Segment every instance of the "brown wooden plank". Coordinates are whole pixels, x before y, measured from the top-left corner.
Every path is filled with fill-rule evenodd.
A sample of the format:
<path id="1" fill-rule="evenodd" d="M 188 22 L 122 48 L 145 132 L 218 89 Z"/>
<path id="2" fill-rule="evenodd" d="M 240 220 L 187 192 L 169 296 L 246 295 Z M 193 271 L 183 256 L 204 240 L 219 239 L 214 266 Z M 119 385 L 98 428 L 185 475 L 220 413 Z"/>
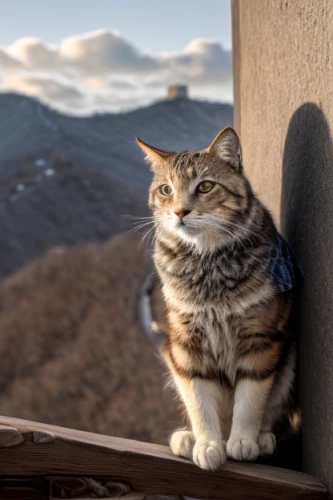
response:
<path id="1" fill-rule="evenodd" d="M 0 425 L 8 425 L 17 429 L 24 437 L 24 442 L 15 447 L 0 449 L 0 477 L 19 476 L 61 475 L 103 477 L 130 485 L 133 490 L 149 495 L 158 494 L 184 495 L 196 498 L 228 499 L 281 499 L 286 500 L 300 498 L 314 499 L 327 498 L 327 492 L 322 483 L 317 479 L 302 473 L 255 464 L 246 463 L 228 462 L 216 473 L 204 471 L 188 461 L 174 457 L 168 447 L 111 437 L 5 417 L 0 417 Z M 32 437 L 35 431 L 55 435 L 53 442 L 35 444 Z"/>

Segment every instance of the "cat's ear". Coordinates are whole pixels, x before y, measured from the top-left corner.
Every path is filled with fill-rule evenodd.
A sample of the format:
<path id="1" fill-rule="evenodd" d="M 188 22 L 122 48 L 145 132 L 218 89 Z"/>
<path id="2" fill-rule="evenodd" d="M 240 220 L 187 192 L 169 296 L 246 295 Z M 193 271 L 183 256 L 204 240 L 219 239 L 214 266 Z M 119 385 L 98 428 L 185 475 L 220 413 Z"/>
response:
<path id="1" fill-rule="evenodd" d="M 237 134 L 232 127 L 226 127 L 220 131 L 207 149 L 208 152 L 213 155 L 218 157 L 222 160 L 229 164 L 238 172 L 242 172 L 242 156 L 240 142 Z"/>
<path id="2" fill-rule="evenodd" d="M 166 160 L 170 153 L 164 151 L 149 145 L 137 137 L 136 136 L 136 140 L 138 144 L 145 154 L 145 158 L 148 163 L 150 163 L 152 170 L 154 170 L 154 166 L 158 165 L 161 161 Z"/>

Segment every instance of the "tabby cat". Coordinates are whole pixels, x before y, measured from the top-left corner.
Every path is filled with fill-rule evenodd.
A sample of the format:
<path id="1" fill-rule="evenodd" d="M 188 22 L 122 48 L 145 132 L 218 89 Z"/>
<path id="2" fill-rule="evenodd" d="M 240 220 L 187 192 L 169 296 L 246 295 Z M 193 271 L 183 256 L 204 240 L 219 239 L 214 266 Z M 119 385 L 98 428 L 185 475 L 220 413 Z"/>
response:
<path id="1" fill-rule="evenodd" d="M 276 230 L 271 215 L 254 194 L 243 170 L 240 143 L 235 131 L 229 126 L 220 132 L 207 149 L 196 152 L 168 153 L 137 140 L 151 166 L 154 174 L 149 196 L 149 204 L 153 214 L 156 230 L 154 262 L 161 281 L 167 309 L 167 337 L 162 349 L 162 356 L 169 369 L 190 420 L 191 429 L 175 431 L 169 444 L 176 455 L 191 459 L 203 469 L 215 470 L 229 457 L 238 460 L 254 460 L 261 454 L 273 454 L 276 445 L 275 426 L 284 419 L 290 418 L 293 401 L 295 366 L 295 341 L 290 328 L 290 318 L 296 281 L 297 263 L 291 250 Z"/>

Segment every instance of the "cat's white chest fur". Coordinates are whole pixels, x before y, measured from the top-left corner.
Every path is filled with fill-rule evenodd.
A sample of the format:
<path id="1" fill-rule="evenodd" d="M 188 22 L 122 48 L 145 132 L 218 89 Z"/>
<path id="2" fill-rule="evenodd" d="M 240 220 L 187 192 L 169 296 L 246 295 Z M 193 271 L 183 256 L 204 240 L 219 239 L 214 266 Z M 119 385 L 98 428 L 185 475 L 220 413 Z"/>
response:
<path id="1" fill-rule="evenodd" d="M 217 368 L 226 374 L 232 382 L 236 378 L 236 364 L 234 358 L 234 354 L 236 346 L 237 338 L 235 338 L 235 332 L 233 332 L 228 321 L 228 316 L 222 308 L 217 309 L 207 309 L 196 315 L 195 320 L 203 333 L 204 337 L 205 348 L 211 353 L 215 363 L 215 368 Z"/>

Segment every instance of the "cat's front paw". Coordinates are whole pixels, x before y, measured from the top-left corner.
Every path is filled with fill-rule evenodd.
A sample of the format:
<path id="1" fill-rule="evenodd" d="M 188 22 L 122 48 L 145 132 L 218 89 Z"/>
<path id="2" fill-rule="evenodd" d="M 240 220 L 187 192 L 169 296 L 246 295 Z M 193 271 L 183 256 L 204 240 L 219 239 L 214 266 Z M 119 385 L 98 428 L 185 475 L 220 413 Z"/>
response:
<path id="1" fill-rule="evenodd" d="M 193 432 L 185 430 L 181 430 L 173 433 L 170 439 L 169 445 L 172 451 L 175 455 L 183 457 L 188 459 L 192 459 L 194 444 L 195 446 L 195 440 Z"/>
<path id="2" fill-rule="evenodd" d="M 260 432 L 258 439 L 258 444 L 260 452 L 260 455 L 271 455 L 274 453 L 276 446 L 276 438 L 274 434 L 270 432 Z"/>
<path id="3" fill-rule="evenodd" d="M 254 440 L 247 438 L 239 436 L 231 436 L 227 443 L 227 453 L 229 457 L 239 461 L 252 461 L 256 459 L 259 455 L 259 449 L 258 445 Z"/>
<path id="4" fill-rule="evenodd" d="M 226 453 L 222 444 L 215 441 L 211 441 L 203 440 L 198 439 L 195 444 L 193 451 L 193 460 L 196 465 L 203 469 L 213 471 L 218 469 L 226 460 Z"/>

